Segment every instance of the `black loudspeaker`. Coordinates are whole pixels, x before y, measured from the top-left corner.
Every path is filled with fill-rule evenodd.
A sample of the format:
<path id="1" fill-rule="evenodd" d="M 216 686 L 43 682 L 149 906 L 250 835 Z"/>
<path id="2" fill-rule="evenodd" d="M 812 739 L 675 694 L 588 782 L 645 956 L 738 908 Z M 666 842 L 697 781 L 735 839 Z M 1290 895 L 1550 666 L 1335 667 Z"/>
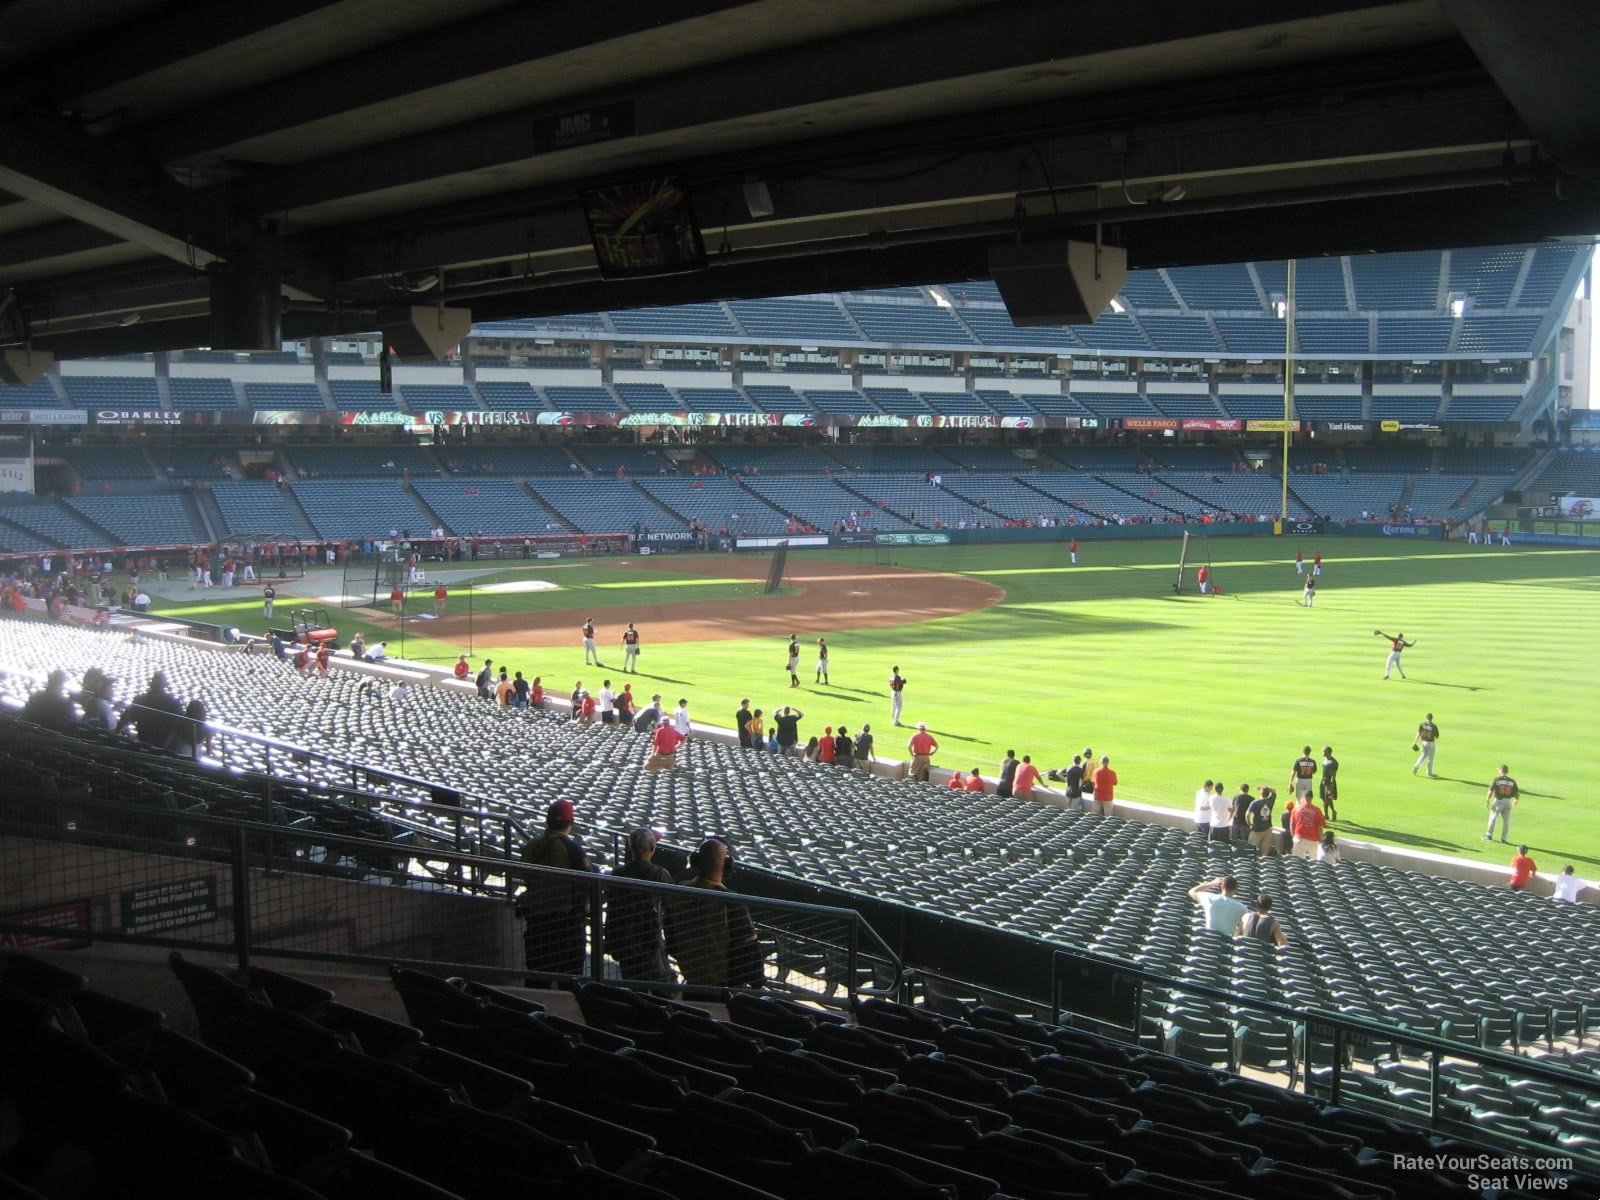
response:
<path id="1" fill-rule="evenodd" d="M 25 387 L 49 370 L 54 362 L 53 352 L 25 349 L 8 349 L 0 353 L 0 383 L 12 387 Z"/>
<path id="2" fill-rule="evenodd" d="M 1013 322 L 1020 327 L 1090 323 L 1098 317 L 1125 283 L 1127 272 L 1126 252 L 1121 248 L 1069 241 L 1006 244 L 990 248 L 989 269 Z"/>
<path id="3" fill-rule="evenodd" d="M 402 362 L 433 361 L 443 358 L 468 335 L 471 324 L 471 313 L 468 309 L 433 306 L 415 306 L 405 308 L 379 310 L 379 326 L 387 347 L 391 349 Z"/>
<path id="4" fill-rule="evenodd" d="M 250 351 L 282 350 L 281 297 L 280 280 L 276 272 L 247 263 L 219 262 L 208 268 L 210 287 L 210 347 L 216 349 Z"/>

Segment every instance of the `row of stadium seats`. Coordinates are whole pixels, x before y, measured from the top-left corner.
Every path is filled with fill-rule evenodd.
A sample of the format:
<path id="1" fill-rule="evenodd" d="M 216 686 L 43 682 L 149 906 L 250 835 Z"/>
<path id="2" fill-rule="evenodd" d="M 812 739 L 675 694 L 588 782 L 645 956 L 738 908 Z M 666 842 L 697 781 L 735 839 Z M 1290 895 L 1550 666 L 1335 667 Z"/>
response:
<path id="1" fill-rule="evenodd" d="M 367 701 L 354 675 L 307 682 L 277 660 L 95 632 L 6 621 L 0 625 L 0 653 L 16 672 L 0 680 L 0 695 L 15 703 L 54 666 L 78 673 L 92 663 L 115 677 L 122 700 L 154 669 L 165 670 L 177 694 L 202 698 L 216 721 L 270 734 L 290 744 L 428 780 L 534 828 L 548 796 L 574 797 L 593 856 L 609 863 L 610 834 L 649 823 L 674 844 L 691 845 L 708 831 L 731 831 L 742 863 L 784 876 L 1131 962 L 1161 976 L 1306 1009 L 1340 1013 L 1484 1046 L 1510 1048 L 1593 1070 L 1594 1054 L 1570 1048 L 1573 1036 L 1600 1028 L 1600 912 L 1583 905 L 1551 905 L 1524 894 L 1365 864 L 1266 858 L 1176 830 L 833 769 L 748 752 L 703 737 L 690 741 L 675 772 L 645 773 L 646 738 L 628 731 L 602 735 L 550 713 L 512 713 L 461 694 L 421 687 L 404 706 Z M 1221 1069 L 1284 1051 L 1291 1031 L 1261 1025 L 1253 1038 L 1177 985 L 1152 993 L 1148 1039 L 1193 1061 Z M 1462 1119 L 1549 1138 L 1594 1140 L 1593 1117 L 1558 1088 L 1511 1087 L 1490 1072 L 1454 1070 L 1448 1078 Z M 1232 872 L 1246 894 L 1268 893 L 1290 940 L 1281 950 L 1213 935 L 1185 893 L 1193 881 Z M 1399 1038 L 1351 1047 L 1362 1096 L 1403 1109 L 1416 1093 Z M 339 786 L 350 770 L 340 761 L 276 760 L 305 782 Z M 231 742 L 229 765 L 259 770 L 267 765 L 259 746 Z M 397 820 L 410 815 L 404 790 L 392 802 Z"/>
<path id="2" fill-rule="evenodd" d="M 96 1173 L 182 1198 L 216 1192 L 266 1197 L 476 1197 L 527 1187 L 607 1200 L 715 1196 L 735 1200 L 818 1200 L 854 1194 L 935 1200 L 1102 1195 L 1157 1200 L 1196 1196 L 1299 1200 L 1403 1196 L 1444 1200 L 1472 1192 L 1471 1162 L 1495 1159 L 1494 1142 L 1432 1132 L 1234 1076 L 1221 1076 L 1168 1055 L 981 1005 L 951 1015 L 875 998 L 854 1003 L 848 1017 L 767 995 L 729 992 L 722 1018 L 700 1007 L 591 982 L 575 993 L 583 1020 L 560 1017 L 527 995 L 398 967 L 390 969 L 407 1023 L 342 1003 L 334 991 L 259 965 L 231 973 L 171 955 L 203 1041 L 178 1033 L 160 1013 L 98 991 L 71 971 L 14 953 L 0 961 L 0 983 L 12 998 L 7 1031 L 18 1046 L 11 1092 L 21 1131 L 7 1164 L 22 1173 L 13 1190 L 35 1180 L 30 1165 L 59 1159 L 80 1113 L 99 1116 L 70 1145 Z M 1543 1165 L 1528 1168 L 1526 1187 L 1587 1193 L 1596 1181 L 1578 1170 Z"/>
<path id="3" fill-rule="evenodd" d="M 1281 484 L 1268 473 L 1172 469 L 1117 447 L 1096 454 L 1058 450 L 1059 457 L 1100 459 L 1076 471 L 1040 456 L 1037 471 L 967 472 L 954 462 L 908 448 L 888 462 L 915 469 L 807 473 L 693 476 L 501 478 L 417 478 L 408 490 L 400 481 L 356 478 L 302 479 L 282 486 L 258 481 L 220 481 L 210 485 L 225 536 L 354 539 L 441 527 L 453 535 L 529 536 L 575 529 L 585 533 L 685 530 L 693 518 L 715 532 L 725 527 L 743 534 L 772 535 L 790 531 L 791 519 L 828 532 L 837 525 L 882 531 L 993 526 L 1006 522 L 1160 521 L 1233 513 L 1250 518 L 1277 510 Z M 176 494 L 77 496 L 60 502 L 26 497 L 0 500 L 0 550 L 25 554 L 44 550 L 199 544 L 210 540 L 190 500 Z M 1369 471 L 1291 476 L 1291 515 L 1349 520 L 1390 515 L 1407 505 L 1414 516 L 1436 519 L 1465 516 L 1497 498 L 1500 480 L 1464 474 L 1401 474 L 1402 460 L 1385 457 Z M 815 452 L 788 451 L 784 462 L 838 461 Z M 391 450 L 373 450 L 372 462 L 394 463 Z M 879 457 L 864 452 L 853 461 L 874 465 Z M 1160 456 L 1182 462 L 1189 456 L 1166 449 Z M 1192 461 L 1211 461 L 1202 451 Z"/>
<path id="4" fill-rule="evenodd" d="M 1131 470 L 1158 467 L 1189 471 L 1232 471 L 1243 461 L 1233 447 L 1155 440 L 1139 446 L 1068 444 L 1018 450 L 1002 445 L 838 444 L 803 446 L 777 444 L 709 444 L 699 450 L 703 457 L 729 471 L 771 473 L 949 473 L 953 471 L 1021 472 L 1058 463 L 1082 469 Z M 575 477 L 587 472 L 648 478 L 670 474 L 684 467 L 651 448 L 620 444 L 523 445 L 471 443 L 434 450 L 415 445 L 287 445 L 278 450 L 284 461 L 306 479 L 403 477 L 419 480 L 440 476 Z M 142 450 L 108 446 L 66 446 L 57 451 L 87 482 L 228 481 L 243 476 L 238 447 L 151 446 L 154 471 Z M 1339 469 L 1421 473 L 1434 468 L 1433 451 L 1406 443 L 1383 447 L 1293 447 L 1295 467 L 1314 461 Z M 1438 451 L 1438 469 L 1447 474 L 1514 475 L 1528 465 L 1533 451 L 1520 447 L 1479 448 L 1461 447 Z"/>

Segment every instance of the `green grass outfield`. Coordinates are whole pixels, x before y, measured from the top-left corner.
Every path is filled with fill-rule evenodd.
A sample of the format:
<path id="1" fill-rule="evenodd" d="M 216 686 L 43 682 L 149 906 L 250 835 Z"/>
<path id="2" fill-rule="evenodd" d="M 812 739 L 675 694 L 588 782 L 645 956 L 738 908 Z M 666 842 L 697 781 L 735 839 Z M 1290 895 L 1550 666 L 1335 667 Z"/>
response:
<path id="1" fill-rule="evenodd" d="M 938 765 L 993 772 L 1006 747 L 1058 767 L 1086 745 L 1111 755 L 1127 798 L 1186 810 L 1205 777 L 1283 787 L 1302 745 L 1332 744 L 1341 763 L 1338 830 L 1350 836 L 1498 862 L 1509 860 L 1507 847 L 1483 843 L 1484 789 L 1503 761 L 1524 788 L 1512 829 L 1549 874 L 1571 861 L 1582 875 L 1600 865 L 1600 767 L 1584 732 L 1600 711 L 1600 664 L 1593 619 L 1600 592 L 1600 557 L 1590 550 L 1395 543 L 1365 538 L 1215 540 L 1209 547 L 1222 597 L 1173 596 L 1177 542 L 1085 541 L 1077 568 L 1056 544 L 895 549 L 895 565 L 971 575 L 1005 588 L 1005 601 L 980 612 L 912 625 L 856 631 L 798 627 L 803 642 L 825 633 L 832 648 L 832 688 L 811 685 L 812 658 L 802 659 L 803 689 L 786 687 L 781 640 L 659 644 L 650 637 L 651 604 L 749 594 L 749 583 L 688 584 L 678 574 L 629 575 L 638 586 L 613 590 L 646 637 L 636 691 L 688 696 L 696 719 L 726 727 L 741 696 L 768 711 L 789 702 L 806 712 L 805 735 L 827 725 L 872 723 L 882 752 L 899 752 L 905 732 L 889 726 L 886 678 L 895 663 L 908 678 L 905 720 L 926 720 L 942 741 Z M 560 590 L 504 593 L 491 602 L 508 611 L 596 608 L 614 571 L 582 565 L 532 564 L 489 578 L 548 577 Z M 575 638 L 571 650 L 518 650 L 474 642 L 474 649 L 565 692 L 578 677 L 596 685 Z M 1431 710 L 1441 728 L 1437 781 L 1410 775 L 1414 727 Z M 258 600 L 164 602 L 161 610 L 259 625 Z M 1292 559 L 1296 549 L 1324 552 L 1325 568 L 1315 609 L 1303 609 Z M 1388 644 L 1372 634 L 1379 627 L 1417 642 L 1403 659 L 1410 679 L 1381 680 Z M 442 660 L 464 649 L 407 634 L 407 654 Z M 356 622 L 345 612 L 335 619 L 347 636 L 359 626 L 397 649 L 393 626 Z M 872 568 L 871 550 L 823 552 L 822 557 Z M 292 603 L 293 581 L 280 589 L 280 610 Z"/>

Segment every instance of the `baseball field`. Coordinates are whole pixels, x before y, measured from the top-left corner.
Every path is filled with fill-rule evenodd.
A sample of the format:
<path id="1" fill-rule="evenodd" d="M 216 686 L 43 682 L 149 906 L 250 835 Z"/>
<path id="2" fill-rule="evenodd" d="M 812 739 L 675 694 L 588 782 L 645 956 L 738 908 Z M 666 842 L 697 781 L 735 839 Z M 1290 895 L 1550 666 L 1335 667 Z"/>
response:
<path id="1" fill-rule="evenodd" d="M 1332 745 L 1340 763 L 1339 834 L 1503 863 L 1510 848 L 1484 842 L 1486 785 L 1504 762 L 1523 789 L 1511 841 L 1527 841 L 1544 874 L 1570 863 L 1589 878 L 1600 872 L 1600 768 L 1583 732 L 1600 710 L 1600 658 L 1591 621 L 1600 592 L 1600 558 L 1588 550 L 1254 537 L 1211 540 L 1208 552 L 1222 596 L 1198 596 L 1191 573 L 1176 595 L 1177 541 L 1084 542 L 1075 567 L 1062 544 L 894 548 L 891 566 L 871 549 L 792 553 L 784 589 L 764 596 L 767 555 L 688 555 L 498 564 L 443 572 L 451 592 L 443 618 L 434 618 L 431 586 L 408 599 L 403 629 L 387 607 L 341 608 L 327 601 L 341 586 L 337 571 L 280 584 L 278 622 L 305 597 L 326 608 L 346 641 L 358 630 L 408 657 L 446 664 L 470 649 L 474 671 L 485 657 L 542 680 L 551 694 L 631 681 L 635 694 L 688 699 L 696 721 L 728 727 L 741 697 L 769 713 L 786 703 L 804 711 L 803 738 L 830 726 L 871 724 L 880 755 L 902 756 L 907 733 L 890 725 L 888 678 L 895 665 L 907 679 L 904 722 L 926 721 L 942 745 L 935 764 L 992 775 L 1007 748 L 1057 768 L 1086 746 L 1110 755 L 1126 798 L 1187 810 L 1204 779 L 1284 787 L 1302 746 Z M 238 589 L 158 601 L 157 610 L 262 629 L 259 592 Z M 1440 729 L 1436 780 L 1412 774 L 1414 731 L 1430 712 Z M 1316 605 L 1303 607 L 1294 551 L 1326 557 Z M 1408 678 L 1382 679 L 1388 648 L 1378 629 L 1416 643 L 1402 658 Z M 621 674 L 621 632 L 631 620 L 643 637 L 638 676 Z M 578 626 L 592 617 L 606 668 L 584 667 Z M 802 643 L 801 688 L 790 688 L 784 667 L 789 633 Z M 831 646 L 829 685 L 814 682 L 818 636 Z"/>

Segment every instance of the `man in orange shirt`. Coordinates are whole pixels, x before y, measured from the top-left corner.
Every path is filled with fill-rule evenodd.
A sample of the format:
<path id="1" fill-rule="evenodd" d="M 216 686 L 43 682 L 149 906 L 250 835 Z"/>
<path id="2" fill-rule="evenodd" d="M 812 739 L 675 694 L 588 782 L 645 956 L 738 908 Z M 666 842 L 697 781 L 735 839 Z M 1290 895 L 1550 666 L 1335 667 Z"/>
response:
<path id="1" fill-rule="evenodd" d="M 908 742 L 908 749 L 912 756 L 908 772 L 908 778 L 927 783 L 931 757 L 939 747 L 937 739 L 927 731 L 926 722 L 921 722 Z"/>
<path id="2" fill-rule="evenodd" d="M 392 614 L 397 617 L 402 616 L 404 601 L 404 591 L 398 583 L 392 589 L 390 597 Z"/>
<path id="3" fill-rule="evenodd" d="M 1517 853 L 1511 862 L 1511 875 L 1509 883 L 1510 888 L 1521 890 L 1525 889 L 1537 873 L 1537 863 L 1528 854 L 1528 845 L 1518 845 Z"/>
<path id="4" fill-rule="evenodd" d="M 1312 801 L 1308 793 L 1300 797 L 1290 816 L 1290 831 L 1292 839 L 1292 854 L 1296 857 L 1314 859 L 1323 834 L 1325 821 L 1322 813 Z"/>
<path id="5" fill-rule="evenodd" d="M 976 793 L 981 793 L 985 790 L 983 781 L 978 768 L 973 768 L 968 777 L 965 786 L 965 791 Z"/>
<path id="6" fill-rule="evenodd" d="M 818 747 L 818 761 L 823 764 L 832 765 L 835 759 L 835 742 L 832 726 L 826 726 L 824 734 L 819 740 Z"/>
<path id="7" fill-rule="evenodd" d="M 434 590 L 434 613 L 436 617 L 442 617 L 445 612 L 448 593 L 443 583 L 439 583 Z"/>
<path id="8" fill-rule="evenodd" d="M 1033 799 L 1033 789 L 1040 778 L 1040 772 L 1031 761 L 1031 756 L 1024 755 L 1013 776 L 1013 797 L 1028 800 Z"/>
<path id="9" fill-rule="evenodd" d="M 1118 781 L 1117 773 L 1111 769 L 1108 756 L 1103 755 L 1100 760 L 1100 767 L 1094 772 L 1093 779 L 1094 785 L 1093 802 L 1100 816 L 1112 816 L 1115 787 Z"/>
<path id="10" fill-rule="evenodd" d="M 951 776 L 946 786 L 952 790 L 965 790 L 966 786 L 965 776 L 957 769 Z"/>

